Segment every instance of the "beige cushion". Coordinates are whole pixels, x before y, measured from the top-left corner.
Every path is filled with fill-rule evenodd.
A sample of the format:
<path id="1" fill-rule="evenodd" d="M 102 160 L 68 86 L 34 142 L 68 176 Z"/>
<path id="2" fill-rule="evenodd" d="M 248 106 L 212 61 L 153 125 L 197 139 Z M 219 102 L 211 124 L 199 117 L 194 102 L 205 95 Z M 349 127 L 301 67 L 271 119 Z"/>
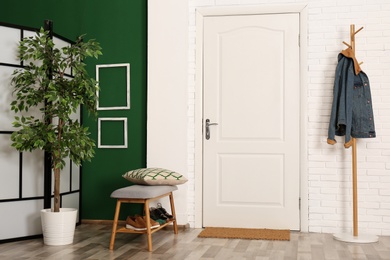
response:
<path id="1" fill-rule="evenodd" d="M 136 184 L 147 185 L 177 185 L 182 184 L 188 181 L 183 175 L 173 171 L 161 168 L 142 168 L 134 170 L 125 173 L 122 177 Z"/>

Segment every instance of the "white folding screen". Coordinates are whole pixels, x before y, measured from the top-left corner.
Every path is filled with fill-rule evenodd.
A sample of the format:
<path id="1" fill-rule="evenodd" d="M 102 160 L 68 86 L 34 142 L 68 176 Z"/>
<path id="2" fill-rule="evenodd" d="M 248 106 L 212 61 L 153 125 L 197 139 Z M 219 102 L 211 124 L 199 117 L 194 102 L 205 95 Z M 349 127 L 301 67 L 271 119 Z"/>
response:
<path id="1" fill-rule="evenodd" d="M 24 28 L 12 25 L 0 23 L 0 140 L 0 211 L 1 215 L 0 228 L 0 241 L 5 241 L 33 236 L 42 234 L 40 218 L 40 211 L 44 206 L 44 152 L 39 150 L 20 153 L 12 147 L 10 138 L 12 133 L 15 129 L 12 125 L 15 116 L 14 112 L 10 110 L 10 103 L 13 101 L 11 81 L 13 71 L 17 69 L 22 69 L 23 65 L 18 58 L 18 45 L 22 37 L 28 37 L 36 35 L 34 28 Z M 61 207 L 67 207 L 80 208 L 80 179 L 81 169 L 68 159 L 66 159 L 67 164 L 61 173 L 61 191 L 62 203 Z M 54 36 L 53 40 L 58 48 L 71 44 L 70 42 L 59 36 Z M 39 118 L 39 108 L 28 112 L 29 115 L 33 115 Z M 72 117 L 81 121 L 80 110 Z M 71 71 L 66 71 L 68 77 L 72 77 Z M 48 195 L 50 200 L 51 193 Z"/>

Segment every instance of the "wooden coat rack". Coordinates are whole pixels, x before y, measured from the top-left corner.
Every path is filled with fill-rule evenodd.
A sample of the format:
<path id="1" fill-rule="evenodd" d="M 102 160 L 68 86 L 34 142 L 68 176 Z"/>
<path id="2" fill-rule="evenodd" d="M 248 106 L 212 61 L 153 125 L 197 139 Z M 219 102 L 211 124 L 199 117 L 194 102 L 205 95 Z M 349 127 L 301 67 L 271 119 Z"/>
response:
<path id="1" fill-rule="evenodd" d="M 356 138 L 352 137 L 352 171 L 353 203 L 353 235 L 349 234 L 334 234 L 334 238 L 345 242 L 366 243 L 372 243 L 378 241 L 378 237 L 371 235 L 358 235 L 358 202 L 357 179 L 357 153 Z M 355 35 L 363 29 L 363 26 L 355 32 L 355 25 L 351 23 L 350 28 L 350 45 L 344 41 L 342 42 L 347 46 L 352 49 L 353 55 L 355 58 Z M 360 65 L 364 62 L 360 62 L 359 65 Z"/>

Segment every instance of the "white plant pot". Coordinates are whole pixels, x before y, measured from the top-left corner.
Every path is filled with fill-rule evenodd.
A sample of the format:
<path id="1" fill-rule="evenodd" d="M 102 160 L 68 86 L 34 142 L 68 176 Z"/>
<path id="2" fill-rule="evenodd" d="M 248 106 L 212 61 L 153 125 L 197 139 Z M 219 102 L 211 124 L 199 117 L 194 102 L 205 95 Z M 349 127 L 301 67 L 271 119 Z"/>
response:
<path id="1" fill-rule="evenodd" d="M 52 212 L 51 209 L 45 209 L 41 210 L 41 218 L 42 228 L 44 240 L 44 244 L 49 245 L 67 245 L 73 243 L 74 234 L 76 223 L 77 213 L 77 209 L 73 208 L 60 208 L 60 212 Z"/>

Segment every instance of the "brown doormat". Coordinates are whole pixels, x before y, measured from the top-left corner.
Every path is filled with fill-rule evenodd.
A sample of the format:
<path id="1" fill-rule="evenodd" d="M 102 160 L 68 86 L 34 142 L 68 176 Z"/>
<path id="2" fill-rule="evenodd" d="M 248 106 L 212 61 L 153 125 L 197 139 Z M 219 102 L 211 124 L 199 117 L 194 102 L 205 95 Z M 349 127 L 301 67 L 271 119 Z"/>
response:
<path id="1" fill-rule="evenodd" d="M 261 229 L 237 228 L 228 228 L 210 227 L 206 227 L 197 237 L 204 238 L 224 238 L 241 239 L 264 240 L 285 240 L 290 241 L 290 230 Z"/>

